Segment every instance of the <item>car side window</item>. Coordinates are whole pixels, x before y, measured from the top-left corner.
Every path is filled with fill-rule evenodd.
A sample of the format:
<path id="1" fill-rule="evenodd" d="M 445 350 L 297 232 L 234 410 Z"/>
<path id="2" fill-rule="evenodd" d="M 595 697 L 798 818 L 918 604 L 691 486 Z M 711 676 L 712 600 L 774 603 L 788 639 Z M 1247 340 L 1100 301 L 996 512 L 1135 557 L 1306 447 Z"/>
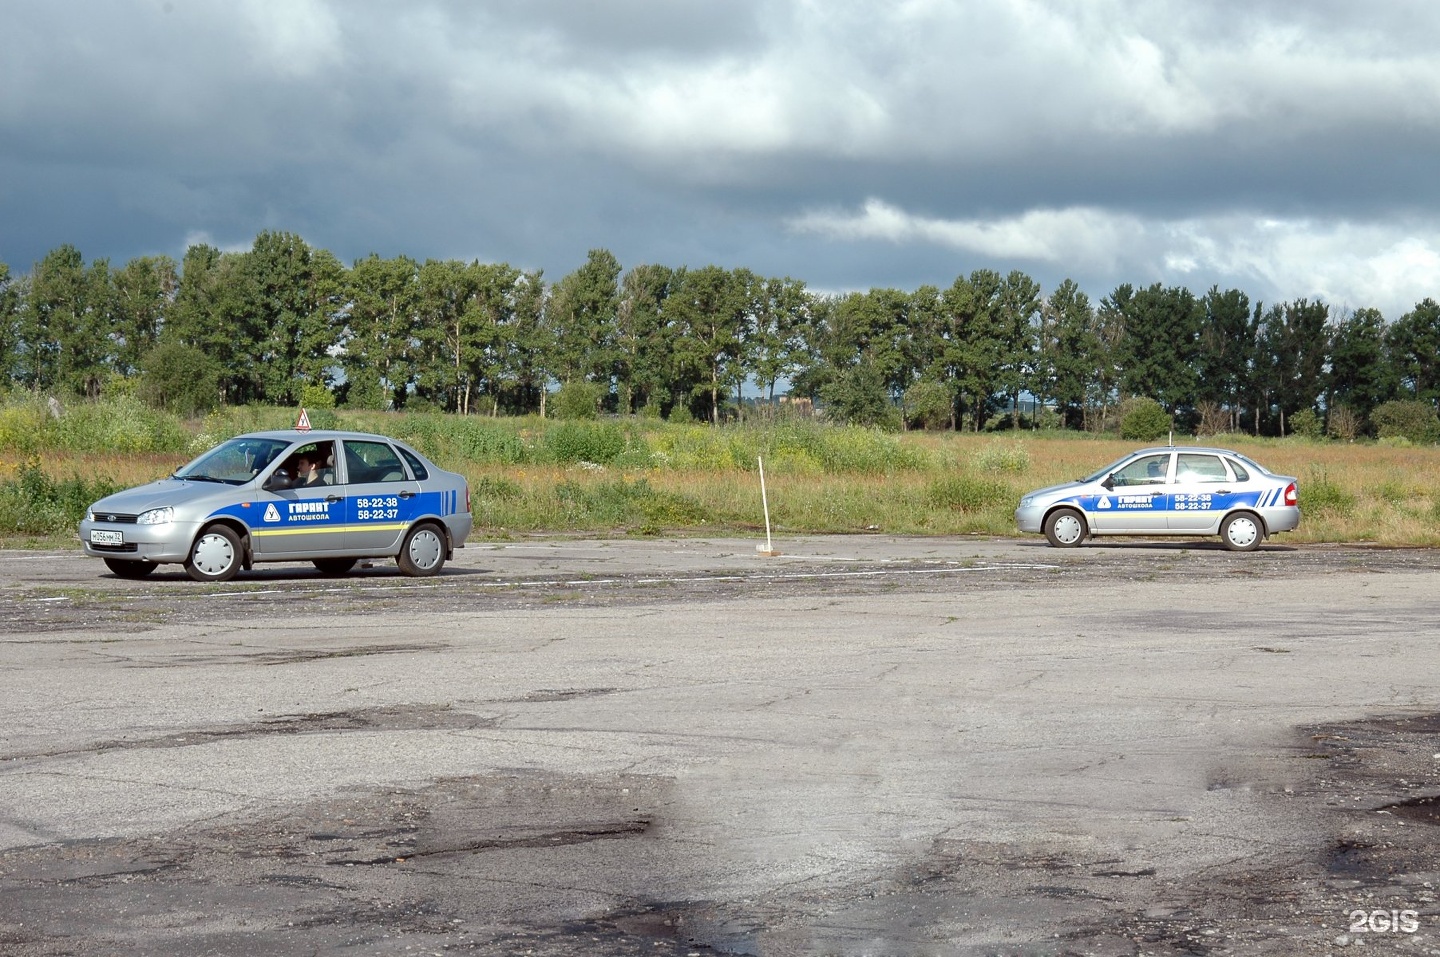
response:
<path id="1" fill-rule="evenodd" d="M 347 440 L 344 445 L 349 484 L 406 481 L 406 476 L 402 462 L 388 444 L 379 442 Z"/>
<path id="2" fill-rule="evenodd" d="M 1161 484 L 1166 482 L 1170 456 L 1168 452 L 1162 454 L 1143 456 L 1128 463 L 1113 474 L 1113 483 L 1116 487 Z"/>
<path id="3" fill-rule="evenodd" d="M 1234 459 L 1226 459 L 1234 473 L 1235 479 L 1240 482 L 1250 481 L 1250 474 L 1241 463 Z"/>
<path id="4" fill-rule="evenodd" d="M 1223 483 L 1229 480 L 1224 463 L 1218 456 L 1206 454 L 1180 453 L 1177 459 L 1177 481 L 1182 482 L 1215 483 Z"/>

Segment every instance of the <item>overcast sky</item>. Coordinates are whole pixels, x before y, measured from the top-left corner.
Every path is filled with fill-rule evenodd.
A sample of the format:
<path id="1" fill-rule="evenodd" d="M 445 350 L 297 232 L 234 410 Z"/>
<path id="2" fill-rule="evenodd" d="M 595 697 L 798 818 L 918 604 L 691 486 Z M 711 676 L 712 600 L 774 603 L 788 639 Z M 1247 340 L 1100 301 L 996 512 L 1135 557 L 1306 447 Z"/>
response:
<path id="1" fill-rule="evenodd" d="M 181 255 L 192 242 L 243 250 L 261 230 L 288 230 L 350 262 L 369 254 L 507 262 L 557 279 L 606 246 L 623 264 L 718 265 L 801 279 L 819 291 L 946 285 L 977 268 L 1025 270 L 1048 290 L 1068 276 L 1098 300 L 1122 282 L 1242 289 L 1257 301 L 1321 298 L 1337 308 L 1379 307 L 1392 320 L 1440 288 L 1440 3 L 1416 0 L 500 0 L 0 0 L 0 259 L 20 274 L 64 242 L 118 266 L 136 255 Z"/>

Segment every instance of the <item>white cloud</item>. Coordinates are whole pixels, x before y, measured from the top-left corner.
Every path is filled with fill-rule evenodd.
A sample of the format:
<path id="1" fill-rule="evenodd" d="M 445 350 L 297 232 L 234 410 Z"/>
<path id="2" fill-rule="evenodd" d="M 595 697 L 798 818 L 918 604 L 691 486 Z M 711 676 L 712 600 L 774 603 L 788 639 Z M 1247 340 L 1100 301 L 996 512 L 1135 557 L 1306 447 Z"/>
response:
<path id="1" fill-rule="evenodd" d="M 1408 233 L 1391 224 L 1232 214 L 1165 220 L 1094 208 L 1037 210 L 989 219 L 941 219 L 915 215 L 872 197 L 858 212 L 811 211 L 789 219 L 791 230 L 843 242 L 881 241 L 903 245 L 939 245 L 992 261 L 1017 261 L 1070 275 L 1116 274 L 1137 285 L 1160 281 L 1204 289 L 1213 283 L 1234 285 L 1258 299 L 1320 298 L 1336 306 L 1377 308 L 1394 319 L 1440 287 L 1440 228 L 1412 223 Z"/>

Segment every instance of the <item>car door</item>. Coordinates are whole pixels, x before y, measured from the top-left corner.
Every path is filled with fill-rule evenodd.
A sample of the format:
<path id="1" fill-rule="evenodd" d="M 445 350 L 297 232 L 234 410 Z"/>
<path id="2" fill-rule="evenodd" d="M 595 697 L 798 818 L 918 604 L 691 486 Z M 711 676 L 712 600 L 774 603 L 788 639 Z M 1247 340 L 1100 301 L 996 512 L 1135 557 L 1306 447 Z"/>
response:
<path id="1" fill-rule="evenodd" d="M 259 510 L 258 521 L 251 529 L 252 546 L 259 560 L 274 560 L 289 557 L 307 558 L 342 551 L 346 546 L 346 518 L 341 498 L 333 487 L 319 486 L 259 492 L 255 506 Z"/>
<path id="2" fill-rule="evenodd" d="M 343 443 L 345 468 L 344 503 L 347 527 L 346 548 L 353 553 L 372 555 L 395 554 L 398 550 L 400 537 L 412 522 L 419 487 L 392 446 L 383 441 L 346 439 Z"/>
<path id="3" fill-rule="evenodd" d="M 1171 503 L 1168 515 L 1169 527 L 1174 530 L 1214 532 L 1218 530 L 1218 524 L 1233 495 L 1235 481 L 1222 457 L 1217 454 L 1193 452 L 1179 452 L 1177 456 L 1175 476 L 1171 489 Z"/>
<path id="4" fill-rule="evenodd" d="M 1169 478 L 1172 453 L 1162 452 L 1137 456 L 1112 473 L 1106 481 L 1108 491 L 1097 498 L 1090 520 L 1093 528 L 1098 532 L 1112 534 L 1138 533 L 1166 530 L 1169 499 Z"/>

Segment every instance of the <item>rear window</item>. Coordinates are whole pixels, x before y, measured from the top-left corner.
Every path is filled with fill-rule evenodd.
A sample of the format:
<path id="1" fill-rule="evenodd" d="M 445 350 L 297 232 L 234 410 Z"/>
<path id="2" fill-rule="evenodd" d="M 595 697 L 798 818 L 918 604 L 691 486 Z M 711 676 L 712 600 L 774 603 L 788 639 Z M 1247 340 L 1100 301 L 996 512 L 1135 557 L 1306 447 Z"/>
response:
<path id="1" fill-rule="evenodd" d="M 413 475 L 416 480 L 424 480 L 428 478 L 428 471 L 423 463 L 415 453 L 405 447 L 397 444 L 396 448 L 405 461 L 409 466 Z"/>

